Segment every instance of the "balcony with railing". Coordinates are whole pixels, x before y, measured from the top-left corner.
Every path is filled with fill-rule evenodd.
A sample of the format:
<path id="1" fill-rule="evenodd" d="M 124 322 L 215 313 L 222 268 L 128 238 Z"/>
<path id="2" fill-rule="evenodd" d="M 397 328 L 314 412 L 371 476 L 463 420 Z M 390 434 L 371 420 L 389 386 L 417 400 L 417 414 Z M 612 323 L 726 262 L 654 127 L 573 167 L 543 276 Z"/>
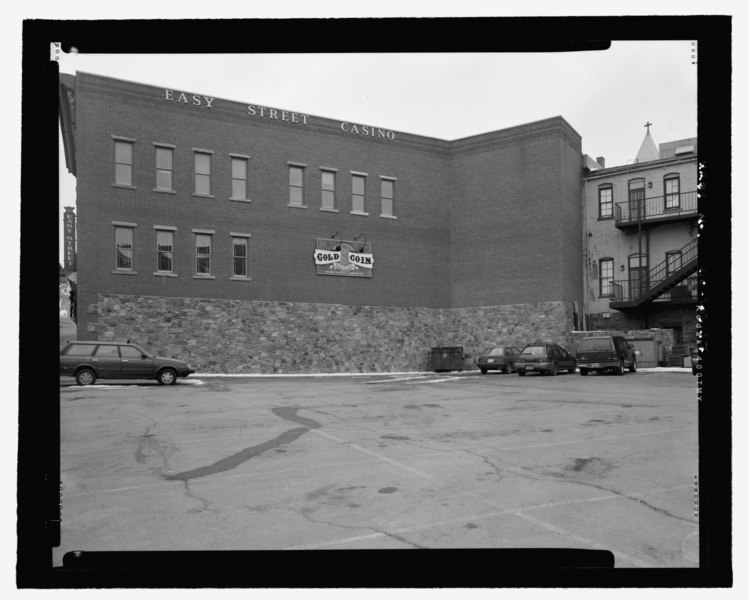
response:
<path id="1" fill-rule="evenodd" d="M 680 303 L 697 302 L 697 278 L 695 274 L 698 268 L 697 259 L 697 238 L 682 247 L 678 259 L 670 258 L 660 263 L 648 272 L 647 278 L 639 281 L 633 280 L 612 281 L 610 288 L 611 292 L 609 306 L 614 309 L 624 309 L 635 308 L 646 302 L 659 302 Z"/>
<path id="2" fill-rule="evenodd" d="M 696 218 L 698 214 L 698 196 L 697 191 L 685 192 L 656 197 L 621 202 L 614 204 L 615 227 L 622 229 L 665 222 Z"/>

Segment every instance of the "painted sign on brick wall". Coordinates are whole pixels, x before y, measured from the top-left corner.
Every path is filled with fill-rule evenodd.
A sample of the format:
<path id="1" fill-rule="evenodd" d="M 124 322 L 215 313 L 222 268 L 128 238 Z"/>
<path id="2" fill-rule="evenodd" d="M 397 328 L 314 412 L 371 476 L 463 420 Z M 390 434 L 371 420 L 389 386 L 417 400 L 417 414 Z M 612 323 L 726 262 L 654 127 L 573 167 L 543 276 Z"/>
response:
<path id="1" fill-rule="evenodd" d="M 337 237 L 333 238 L 317 238 L 314 256 L 317 274 L 322 275 L 350 276 L 355 277 L 372 277 L 374 259 L 369 242 L 357 240 L 346 240 Z"/>

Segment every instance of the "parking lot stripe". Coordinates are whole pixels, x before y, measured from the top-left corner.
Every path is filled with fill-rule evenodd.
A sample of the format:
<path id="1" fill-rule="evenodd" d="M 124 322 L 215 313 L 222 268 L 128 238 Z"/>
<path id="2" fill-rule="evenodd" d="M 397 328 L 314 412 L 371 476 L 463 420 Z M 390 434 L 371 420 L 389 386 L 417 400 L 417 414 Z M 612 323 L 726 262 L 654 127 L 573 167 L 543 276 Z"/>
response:
<path id="1" fill-rule="evenodd" d="M 311 431 L 320 435 L 357 450 L 378 458 L 400 468 L 416 474 L 427 479 L 433 479 L 432 476 L 409 466 L 393 460 L 388 457 L 339 438 L 330 434 L 329 434 L 317 429 Z"/>
<path id="2" fill-rule="evenodd" d="M 536 448 L 549 447 L 563 445 L 585 443 L 599 441 L 607 441 L 626 438 L 656 435 L 694 430 L 698 427 L 693 425 L 692 427 L 644 432 L 632 434 L 594 438 L 581 438 L 573 440 L 556 442 L 552 442 L 541 444 L 494 448 L 497 451 L 523 450 Z"/>
<path id="3" fill-rule="evenodd" d="M 487 513 L 467 515 L 453 519 L 428 523 L 411 527 L 405 527 L 394 530 L 386 534 L 381 532 L 359 536 L 350 537 L 324 542 L 294 546 L 285 549 L 310 549 L 328 547 L 381 537 L 391 534 L 400 535 L 433 528 L 454 525 L 466 522 L 492 518 L 548 508 L 555 508 L 591 502 L 598 502 L 623 498 L 618 494 L 606 494 L 608 495 L 557 502 L 550 502 L 536 505 L 493 511 Z M 692 486 L 687 485 L 630 494 L 627 496 L 633 498 L 641 496 L 670 492 L 689 488 Z M 498 506 L 497 504 L 479 495 L 469 493 L 465 494 L 481 499 L 490 506 Z M 595 543 L 588 539 L 589 544 Z"/>
<path id="4" fill-rule="evenodd" d="M 616 559 L 625 561 L 637 567 L 644 568 L 653 568 L 655 565 L 642 561 L 623 552 L 609 548 L 601 544 L 587 538 L 578 535 L 550 523 L 525 514 L 521 510 L 513 513 L 518 517 L 528 521 L 538 526 L 578 542 L 589 548 L 593 549 L 608 550 L 614 555 Z"/>

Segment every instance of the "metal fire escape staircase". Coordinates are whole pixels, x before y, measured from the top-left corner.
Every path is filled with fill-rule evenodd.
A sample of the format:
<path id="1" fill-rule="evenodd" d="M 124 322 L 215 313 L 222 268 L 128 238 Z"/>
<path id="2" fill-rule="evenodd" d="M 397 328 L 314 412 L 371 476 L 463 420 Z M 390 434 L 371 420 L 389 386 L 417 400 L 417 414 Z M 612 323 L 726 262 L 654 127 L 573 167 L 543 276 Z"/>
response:
<path id="1" fill-rule="evenodd" d="M 616 282 L 613 283 L 613 296 L 610 302 L 610 309 L 627 309 L 636 308 L 646 303 L 651 302 L 671 290 L 691 275 L 696 272 L 698 268 L 697 239 L 694 239 L 680 249 L 681 255 L 681 265 L 678 269 L 669 271 L 669 267 L 673 268 L 673 264 L 669 265 L 667 259 L 657 265 L 649 271 L 648 278 L 634 289 L 630 289 L 625 294 L 623 286 Z"/>

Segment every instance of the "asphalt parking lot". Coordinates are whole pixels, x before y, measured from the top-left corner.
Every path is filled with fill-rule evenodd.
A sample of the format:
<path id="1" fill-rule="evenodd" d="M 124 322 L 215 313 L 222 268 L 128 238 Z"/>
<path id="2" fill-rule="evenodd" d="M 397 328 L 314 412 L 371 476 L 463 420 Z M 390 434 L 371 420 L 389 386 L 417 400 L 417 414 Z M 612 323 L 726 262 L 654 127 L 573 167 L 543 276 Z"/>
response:
<path id="1" fill-rule="evenodd" d="M 623 376 L 464 374 L 372 375 L 327 377 L 191 377 L 169 387 L 150 382 L 98 382 L 96 386 L 78 387 L 73 380 L 61 379 L 62 544 L 54 554 L 58 566 L 64 553 L 77 550 L 259 550 L 450 548 L 590 548 L 611 550 L 619 567 L 698 567 L 698 518 L 694 501 L 698 463 L 696 382 L 689 372 L 640 372 Z"/>

